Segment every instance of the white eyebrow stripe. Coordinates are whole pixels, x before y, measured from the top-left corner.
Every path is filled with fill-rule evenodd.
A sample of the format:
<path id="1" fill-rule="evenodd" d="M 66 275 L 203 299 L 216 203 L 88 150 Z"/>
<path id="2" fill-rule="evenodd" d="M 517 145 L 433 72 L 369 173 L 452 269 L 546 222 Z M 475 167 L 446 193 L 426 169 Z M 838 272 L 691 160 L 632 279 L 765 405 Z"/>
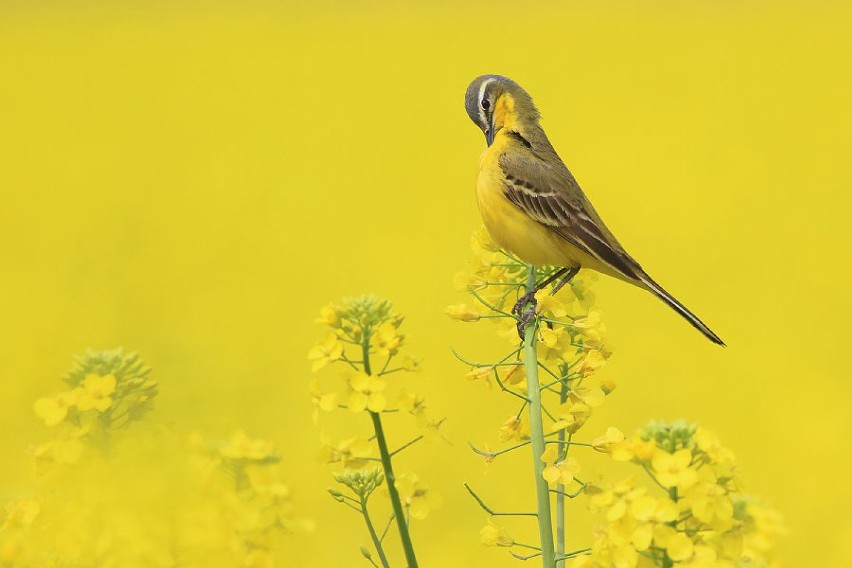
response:
<path id="1" fill-rule="evenodd" d="M 495 82 L 495 78 L 491 78 L 484 80 L 479 89 L 478 103 L 479 109 L 479 115 L 482 121 L 482 124 L 488 124 L 487 118 L 481 104 L 483 100 L 484 94 L 487 87 L 490 83 Z"/>

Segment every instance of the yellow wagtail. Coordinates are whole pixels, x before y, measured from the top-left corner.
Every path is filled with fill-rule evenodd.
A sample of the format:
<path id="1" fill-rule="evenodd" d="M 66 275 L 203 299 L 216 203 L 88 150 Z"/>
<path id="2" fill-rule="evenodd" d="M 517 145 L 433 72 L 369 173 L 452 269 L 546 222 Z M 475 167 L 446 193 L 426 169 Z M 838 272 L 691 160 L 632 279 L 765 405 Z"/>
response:
<path id="1" fill-rule="evenodd" d="M 675 310 L 714 343 L 724 345 L 723 341 L 696 316 L 649 277 L 641 267 L 624 249 L 605 225 L 567 168 L 557 154 L 539 123 L 540 115 L 528 93 L 512 80 L 498 75 L 484 75 L 475 79 L 467 89 L 465 99 L 466 111 L 475 124 L 484 132 L 488 147 L 482 155 L 477 182 L 477 199 L 485 226 L 492 238 L 500 247 L 537 266 L 551 265 L 562 268 L 536 287 L 537 291 L 561 276 L 557 289 L 569 281 L 581 267 L 593 269 L 648 290 Z M 520 315 L 522 307 L 534 299 L 532 289 L 515 305 L 515 312 Z"/>

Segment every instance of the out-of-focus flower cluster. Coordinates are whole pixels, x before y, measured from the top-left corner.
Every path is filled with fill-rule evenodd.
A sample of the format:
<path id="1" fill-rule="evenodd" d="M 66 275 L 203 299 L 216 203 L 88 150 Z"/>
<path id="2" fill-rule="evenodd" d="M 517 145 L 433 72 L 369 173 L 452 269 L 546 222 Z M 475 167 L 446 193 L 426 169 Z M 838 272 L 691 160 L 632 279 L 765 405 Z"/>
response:
<path id="1" fill-rule="evenodd" d="M 199 435 L 192 436 L 188 445 L 153 421 L 142 420 L 158 390 L 156 383 L 147 378 L 150 370 L 138 356 L 118 350 L 85 353 L 65 377 L 70 389 L 54 397 L 38 400 L 34 412 L 57 434 L 54 439 L 33 449 L 38 475 L 30 492 L 6 503 L 0 526 L 0 565 L 20 567 L 78 566 L 119 567 L 228 566 L 272 567 L 283 534 L 295 530 L 309 530 L 311 525 L 295 514 L 290 488 L 281 480 L 281 460 L 270 442 L 252 439 L 239 432 L 221 442 L 206 441 Z M 140 422 L 135 429 L 123 429 L 132 422 Z M 54 404 L 59 398 L 64 406 L 60 412 Z"/>
<path id="2" fill-rule="evenodd" d="M 605 514 L 606 523 L 596 530 L 591 556 L 576 559 L 571 568 L 613 567 L 618 568 L 652 567 L 711 568 L 778 567 L 774 554 L 775 540 L 785 532 L 778 513 L 742 493 L 737 479 L 734 454 L 722 445 L 717 437 L 706 429 L 679 421 L 672 423 L 652 422 L 632 437 L 613 442 L 606 448 L 615 460 L 633 463 L 640 467 L 655 484 L 650 488 L 630 478 L 613 485 L 588 490 L 592 510 Z"/>
<path id="3" fill-rule="evenodd" d="M 38 399 L 33 406 L 34 413 L 48 426 L 55 429 L 55 435 L 52 440 L 33 449 L 38 462 L 77 463 L 87 445 L 107 449 L 112 434 L 139 420 L 150 410 L 152 403 L 158 392 L 158 383 L 148 378 L 150 370 L 136 353 L 126 353 L 120 348 L 97 352 L 89 350 L 82 357 L 78 357 L 73 367 L 64 377 L 67 389 L 53 396 Z"/>
<path id="4" fill-rule="evenodd" d="M 222 564 L 222 558 L 230 558 L 238 565 L 257 567 L 273 565 L 282 536 L 294 532 L 312 530 L 313 524 L 297 515 L 290 487 L 284 480 L 282 469 L 284 465 L 272 442 L 248 437 L 243 431 L 237 431 L 225 440 L 207 440 L 198 433 L 190 437 L 190 461 L 188 465 L 189 478 L 195 480 L 195 488 L 189 492 L 195 504 L 184 508 L 180 532 L 200 552 L 197 566 Z"/>

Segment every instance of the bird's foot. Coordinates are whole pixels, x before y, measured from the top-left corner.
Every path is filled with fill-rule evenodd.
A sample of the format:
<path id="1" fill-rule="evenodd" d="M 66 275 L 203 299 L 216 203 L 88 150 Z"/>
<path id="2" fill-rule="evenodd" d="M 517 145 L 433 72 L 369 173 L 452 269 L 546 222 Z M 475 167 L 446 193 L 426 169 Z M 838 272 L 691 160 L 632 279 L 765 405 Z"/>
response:
<path id="1" fill-rule="evenodd" d="M 537 301 L 535 297 L 535 291 L 531 291 L 520 298 L 513 307 L 512 312 L 518 319 L 517 328 L 520 340 L 525 340 L 525 330 L 530 321 L 535 317 L 535 310 L 537 305 Z M 524 308 L 529 305 L 527 309 Z"/>

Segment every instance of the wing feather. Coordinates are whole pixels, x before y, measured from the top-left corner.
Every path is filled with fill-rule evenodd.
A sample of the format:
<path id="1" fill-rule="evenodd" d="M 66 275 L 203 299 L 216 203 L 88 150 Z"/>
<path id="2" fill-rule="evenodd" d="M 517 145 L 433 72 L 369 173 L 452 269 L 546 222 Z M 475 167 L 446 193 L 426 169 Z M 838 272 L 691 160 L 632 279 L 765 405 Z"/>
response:
<path id="1" fill-rule="evenodd" d="M 535 221 L 549 228 L 571 244 L 631 279 L 643 280 L 646 275 L 637 262 L 628 255 L 602 221 L 569 171 L 564 166 L 554 151 L 553 156 L 559 167 L 555 167 L 535 154 L 532 150 L 517 146 L 497 159 L 504 176 L 504 194 L 509 200 Z"/>

